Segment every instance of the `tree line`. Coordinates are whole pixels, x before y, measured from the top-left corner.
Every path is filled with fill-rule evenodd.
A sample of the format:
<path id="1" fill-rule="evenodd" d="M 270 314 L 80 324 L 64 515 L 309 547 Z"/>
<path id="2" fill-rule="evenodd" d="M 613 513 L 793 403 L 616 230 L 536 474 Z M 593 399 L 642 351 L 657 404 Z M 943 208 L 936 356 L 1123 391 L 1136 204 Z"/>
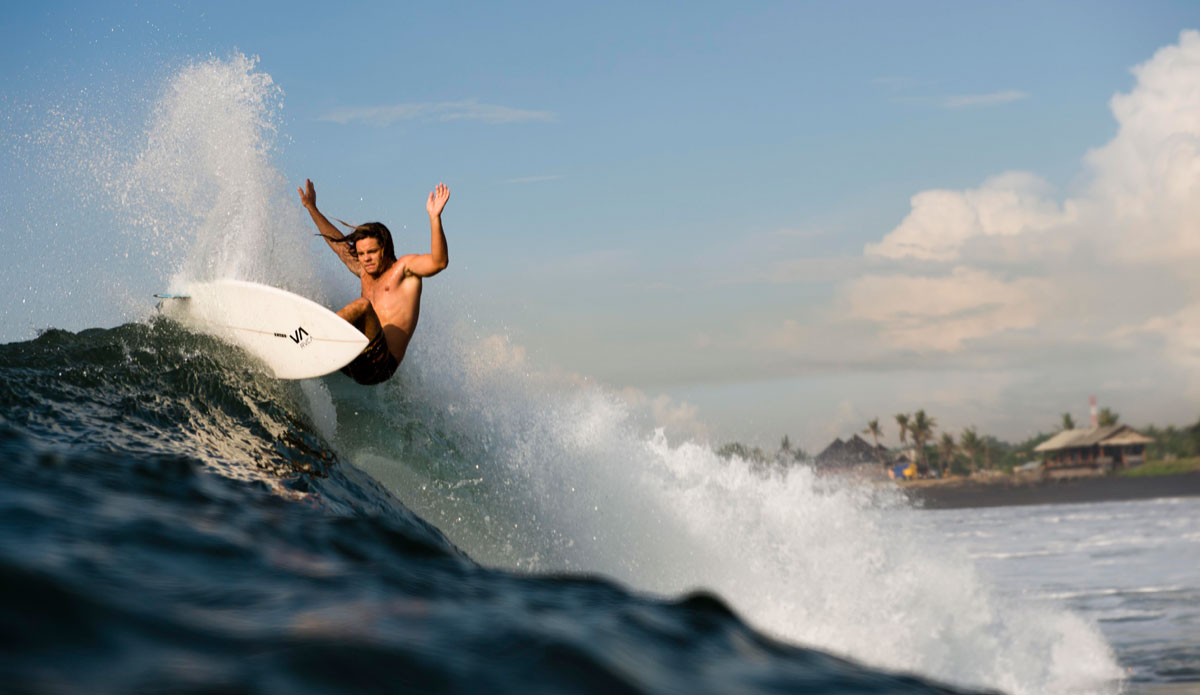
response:
<path id="1" fill-rule="evenodd" d="M 1048 432 L 1040 432 L 1019 442 L 1006 442 L 988 434 L 980 433 L 975 426 L 963 428 L 958 434 L 943 430 L 938 438 L 938 420 L 920 409 L 912 413 L 898 413 L 893 416 L 900 445 L 890 453 L 906 450 L 910 441 L 919 468 L 938 470 L 943 477 L 950 474 L 967 475 L 987 470 L 1007 471 L 1037 458 L 1035 447 L 1062 431 L 1076 428 L 1076 424 L 1070 413 L 1063 413 L 1057 426 Z M 1146 448 L 1147 460 L 1200 457 L 1200 419 L 1192 425 L 1183 427 L 1150 425 L 1136 429 L 1155 441 Z M 726 443 L 715 449 L 718 455 L 727 459 L 736 457 L 759 466 L 773 465 L 786 466 L 807 461 L 811 458 L 803 449 L 792 445 L 788 436 L 784 434 L 779 448 L 773 452 L 735 442 Z M 885 433 L 878 417 L 867 422 L 861 434 L 868 436 L 877 448 Z M 1098 426 L 1118 425 L 1121 417 L 1108 406 L 1098 410 Z M 884 467 L 892 464 L 881 455 L 880 462 Z"/>

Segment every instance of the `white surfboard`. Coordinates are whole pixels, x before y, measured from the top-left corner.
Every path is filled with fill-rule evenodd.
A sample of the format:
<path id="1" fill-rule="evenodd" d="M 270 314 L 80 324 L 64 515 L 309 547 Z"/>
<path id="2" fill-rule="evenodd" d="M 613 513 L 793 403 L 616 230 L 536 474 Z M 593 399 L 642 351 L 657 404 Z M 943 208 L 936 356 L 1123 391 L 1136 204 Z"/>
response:
<path id="1" fill-rule="evenodd" d="M 159 307 L 164 314 L 191 327 L 214 335 L 243 348 L 263 361 L 279 379 L 301 379 L 317 377 L 340 369 L 359 355 L 368 343 L 367 338 L 352 325 L 328 309 L 304 297 L 270 286 L 239 280 L 220 280 L 188 286 L 186 293 L 177 295 L 155 295 L 163 300 Z"/>

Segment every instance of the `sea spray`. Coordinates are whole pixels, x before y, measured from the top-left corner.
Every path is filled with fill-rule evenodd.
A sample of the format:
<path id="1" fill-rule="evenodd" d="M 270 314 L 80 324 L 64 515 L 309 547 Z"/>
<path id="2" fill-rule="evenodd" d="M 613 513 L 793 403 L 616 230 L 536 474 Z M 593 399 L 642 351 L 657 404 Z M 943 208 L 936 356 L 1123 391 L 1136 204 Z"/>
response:
<path id="1" fill-rule="evenodd" d="M 579 378 L 543 372 L 528 363 L 523 351 L 501 336 L 471 336 L 463 321 L 456 330 L 426 330 L 415 343 L 400 380 L 369 395 L 336 388 L 340 432 L 336 445 L 345 458 L 366 469 L 475 558 L 492 565 L 535 571 L 599 573 L 617 578 L 641 590 L 670 595 L 697 588 L 713 590 L 730 601 L 751 623 L 789 641 L 828 649 L 878 666 L 917 673 L 965 685 L 998 688 L 1014 694 L 1108 692 L 1121 674 L 1096 628 L 1054 605 L 1027 604 L 1002 596 L 981 578 L 966 553 L 921 535 L 912 510 L 892 491 L 819 475 L 804 466 L 781 472 L 757 471 L 741 460 L 724 461 L 705 445 L 686 441 L 676 445 L 617 394 Z M 464 311 L 436 304 L 428 314 Z"/>
<path id="2" fill-rule="evenodd" d="M 174 272 L 171 285 L 180 289 L 190 281 L 232 277 L 284 286 L 311 296 L 317 294 L 307 236 L 300 232 L 311 226 L 290 194 L 291 188 L 273 164 L 282 94 L 269 75 L 256 70 L 256 60 L 237 53 L 227 60 L 211 59 L 188 65 L 171 78 L 156 106 L 143 143 L 132 163 L 114 179 L 133 232 L 141 236 L 153 255 L 161 258 Z"/>
<path id="3" fill-rule="evenodd" d="M 236 53 L 226 60 L 211 58 L 186 65 L 168 80 L 133 156 L 124 166 L 116 167 L 107 181 L 115 193 L 128 233 L 140 239 L 149 256 L 170 273 L 163 286 L 184 293 L 191 282 L 223 278 L 252 280 L 290 289 L 320 302 L 325 296 L 315 274 L 306 232 L 312 225 L 291 194 L 291 188 L 274 165 L 283 93 L 268 74 L 257 70 L 257 59 Z M 314 424 L 322 435 L 331 439 L 337 428 L 328 392 L 318 381 L 301 384 Z"/>
<path id="4" fill-rule="evenodd" d="M 42 326 L 83 327 L 102 321 L 142 319 L 152 310 L 151 293 L 184 289 L 189 282 L 227 277 L 259 281 L 287 288 L 321 301 L 321 285 L 315 280 L 311 255 L 311 224 L 272 160 L 276 153 L 283 92 L 252 58 L 235 52 L 231 57 L 198 59 L 132 86 L 127 76 L 113 77 L 78 94 L 47 95 L 48 106 L 25 105 L 19 121 L 29 130 L 7 135 L 14 187 L 24 190 L 12 225 L 29 235 L 37 262 L 17 270 L 30 276 L 26 300 Z M 65 277 L 53 270 L 72 269 Z"/>

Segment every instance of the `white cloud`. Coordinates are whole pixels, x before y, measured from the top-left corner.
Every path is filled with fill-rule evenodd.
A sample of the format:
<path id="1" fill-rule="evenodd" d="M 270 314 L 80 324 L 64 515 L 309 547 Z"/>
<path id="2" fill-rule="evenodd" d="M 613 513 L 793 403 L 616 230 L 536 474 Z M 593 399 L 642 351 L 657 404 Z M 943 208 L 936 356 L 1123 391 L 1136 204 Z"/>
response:
<path id="1" fill-rule="evenodd" d="M 1200 257 L 1200 32 L 1185 31 L 1177 44 L 1160 49 L 1152 59 L 1132 70 L 1138 82 L 1132 92 L 1113 96 L 1111 108 L 1120 128 L 1112 141 L 1088 154 L 1087 163 L 1094 175 L 1086 198 L 1094 210 L 1093 219 L 1111 243 L 1111 255 L 1141 262 L 1162 262 Z"/>
<path id="2" fill-rule="evenodd" d="M 1010 172 L 988 179 L 980 188 L 962 191 L 936 189 L 920 192 L 911 198 L 912 211 L 898 226 L 878 243 L 865 245 L 865 255 L 896 259 L 910 258 L 919 260 L 956 261 L 964 244 L 976 236 L 1010 236 L 1032 231 L 1043 231 L 1072 222 L 1076 215 L 1073 204 L 1060 206 L 1049 198 L 1049 186 L 1035 175 L 1022 172 Z"/>
<path id="3" fill-rule="evenodd" d="M 881 328 L 883 337 L 894 347 L 905 349 L 955 351 L 963 348 L 967 341 L 1007 330 L 1031 328 L 1050 309 L 1054 292 L 1052 284 L 1043 279 L 1025 278 L 1007 281 L 986 272 L 958 266 L 949 275 L 935 276 L 903 275 L 869 275 L 856 279 L 843 295 L 850 316 L 875 323 Z"/>
<path id="4" fill-rule="evenodd" d="M 1108 335 L 1119 325 L 1133 325 L 1162 337 L 1161 345 L 1177 346 L 1162 354 L 1177 361 L 1198 347 L 1200 310 L 1179 311 L 1197 298 L 1170 295 L 1161 289 L 1174 285 L 1196 289 L 1200 284 L 1189 280 L 1200 257 L 1200 32 L 1184 31 L 1177 44 L 1160 49 L 1151 59 L 1133 70 L 1137 82 L 1130 92 L 1114 96 L 1110 105 L 1119 127 L 1112 140 L 1086 155 L 1083 182 L 1075 194 L 1059 202 L 1045 182 L 1031 173 L 1011 172 L 991 178 L 973 190 L 927 190 L 913 195 L 909 215 L 877 243 L 866 245 L 863 255 L 899 266 L 899 273 L 866 275 L 845 283 L 840 290 L 851 318 L 871 322 L 894 348 L 955 352 L 1012 331 L 1027 331 L 1033 339 L 1025 342 L 1028 350 L 1054 350 L 1064 324 L 1087 335 Z M 1009 357 L 1027 360 L 1034 352 Z M 954 265 L 948 275 L 943 264 Z"/>
<path id="5" fill-rule="evenodd" d="M 1138 82 L 1129 93 L 1114 96 L 1110 105 L 1119 127 L 1113 140 L 1089 153 L 1085 161 L 1086 184 L 1077 195 L 1057 203 L 1046 183 L 1031 173 L 1011 172 L 988 179 L 979 188 L 960 191 L 934 189 L 913 195 L 911 213 L 878 243 L 866 245 L 866 256 L 956 262 L 967 242 L 979 237 L 1045 233 L 1093 242 L 1102 256 L 1122 261 L 1161 261 L 1200 256 L 1200 32 L 1185 31 L 1177 44 L 1160 49 L 1152 59 L 1132 70 Z M 1030 241 L 1030 255 L 1037 255 L 1036 242 Z"/>
<path id="6" fill-rule="evenodd" d="M 548 111 L 521 109 L 498 105 L 480 103 L 475 99 L 441 102 L 405 103 L 385 106 L 363 107 L 342 107 L 322 116 L 319 120 L 344 124 L 352 122 L 362 122 L 373 125 L 386 126 L 401 120 L 450 121 L 470 120 L 496 124 L 524 122 L 548 122 L 556 120 L 556 114 Z"/>
<path id="7" fill-rule="evenodd" d="M 798 421 L 805 440 L 818 448 L 872 416 L 924 408 L 951 431 L 975 423 L 985 432 L 1015 440 L 1052 425 L 1066 407 L 1082 418 L 1080 405 L 1093 393 L 1133 423 L 1191 421 L 1200 391 L 1200 183 L 1200 33 L 1188 31 L 1135 69 L 1134 87 L 1110 100 L 1116 134 L 1081 160 L 1077 186 L 1061 194 L 1033 172 L 1002 172 L 967 190 L 924 190 L 913 195 L 910 213 L 853 262 L 807 259 L 802 247 L 772 246 L 758 259 L 755 280 L 792 284 L 817 279 L 836 281 L 834 301 L 820 309 L 812 301 L 817 287 L 774 287 L 772 297 L 796 297 L 785 318 L 774 306 L 748 307 L 726 330 L 704 337 L 705 359 L 726 360 L 727 370 L 770 387 L 788 376 L 787 413 L 772 417 L 769 426 L 794 433 Z M 740 390 L 713 385 L 710 397 L 688 393 L 706 411 L 735 421 L 741 414 Z"/>
<path id="8" fill-rule="evenodd" d="M 1004 90 L 991 93 L 953 96 L 947 97 L 942 100 L 943 107 L 952 109 L 1003 104 L 1027 99 L 1031 96 L 1025 92 L 1017 90 Z"/>
<path id="9" fill-rule="evenodd" d="M 647 415 L 654 427 L 663 429 L 665 434 L 673 440 L 707 441 L 711 434 L 707 426 L 699 420 L 699 407 L 684 401 L 677 401 L 665 395 L 650 396 L 637 388 L 628 387 L 618 392 L 619 396 L 634 409 Z"/>

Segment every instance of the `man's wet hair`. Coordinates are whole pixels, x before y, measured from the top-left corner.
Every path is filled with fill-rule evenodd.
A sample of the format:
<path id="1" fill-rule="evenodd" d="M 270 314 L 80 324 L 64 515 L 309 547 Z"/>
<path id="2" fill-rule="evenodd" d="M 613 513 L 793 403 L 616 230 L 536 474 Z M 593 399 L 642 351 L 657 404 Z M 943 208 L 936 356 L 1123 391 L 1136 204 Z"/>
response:
<path id="1" fill-rule="evenodd" d="M 351 225 L 341 220 L 336 220 L 353 231 L 339 240 L 324 234 L 317 234 L 332 242 L 348 244 L 351 255 L 357 257 L 356 245 L 357 241 L 368 238 L 376 239 L 382 247 L 385 259 L 391 261 L 397 260 L 391 234 L 387 227 L 380 222 L 370 222 L 358 225 Z"/>

